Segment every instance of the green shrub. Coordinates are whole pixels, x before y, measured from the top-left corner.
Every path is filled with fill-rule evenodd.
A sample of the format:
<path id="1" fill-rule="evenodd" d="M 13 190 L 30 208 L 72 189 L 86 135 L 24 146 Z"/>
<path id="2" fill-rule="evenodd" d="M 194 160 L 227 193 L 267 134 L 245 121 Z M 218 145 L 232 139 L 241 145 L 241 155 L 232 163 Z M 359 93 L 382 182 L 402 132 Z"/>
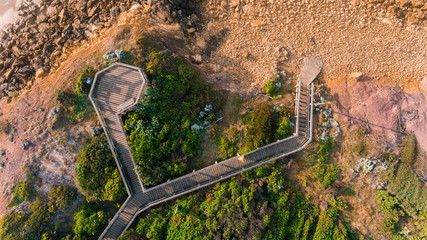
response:
<path id="1" fill-rule="evenodd" d="M 59 104 L 64 105 L 70 105 L 74 103 L 74 97 L 73 93 L 72 93 L 68 91 L 60 90 L 56 90 L 55 93 L 55 99 Z"/>
<path id="2" fill-rule="evenodd" d="M 279 80 L 279 79 L 275 78 L 277 79 L 269 80 L 267 81 L 262 90 L 268 95 L 271 96 L 275 93 L 281 88 L 281 84 Z"/>
<path id="3" fill-rule="evenodd" d="M 162 73 L 164 66 L 165 62 L 164 61 L 165 53 L 164 51 L 160 52 L 153 51 L 148 55 L 149 60 L 147 64 L 145 69 L 147 73 L 151 75 L 156 76 L 162 75 Z"/>
<path id="4" fill-rule="evenodd" d="M 275 124 L 274 123 L 273 112 L 271 108 L 268 104 L 263 104 L 258 108 L 254 111 L 252 119 L 247 130 L 246 136 L 244 142 L 243 152 L 248 152 L 265 145 L 273 141 L 274 139 L 274 134 L 275 130 L 274 128 Z"/>
<path id="5" fill-rule="evenodd" d="M 226 136 L 224 136 L 220 138 L 218 146 L 219 150 L 219 155 L 221 159 L 226 159 L 237 155 L 238 145 L 239 142 L 238 131 L 236 128 L 232 128 L 227 131 Z"/>
<path id="6" fill-rule="evenodd" d="M 66 185 L 58 185 L 60 186 L 52 187 L 52 188 L 49 193 L 48 196 L 49 201 L 52 206 L 59 208 L 64 208 L 69 205 L 74 201 L 75 201 L 77 196 L 77 192 L 76 189 L 70 186 Z"/>
<path id="7" fill-rule="evenodd" d="M 119 173 L 118 169 L 115 169 L 111 175 L 106 183 L 102 192 L 101 200 L 105 200 L 109 201 L 116 202 L 124 198 L 127 194 L 126 190 L 123 184 L 120 173 Z"/>
<path id="8" fill-rule="evenodd" d="M 26 226 L 27 230 L 25 233 L 25 239 L 30 239 L 38 240 L 42 234 L 42 233 L 46 231 L 48 226 L 49 226 L 51 216 L 52 216 L 51 212 L 48 209 L 48 205 L 45 199 L 37 199 L 37 200 L 30 204 L 30 215 L 28 219 L 25 224 L 25 228 Z"/>
<path id="9" fill-rule="evenodd" d="M 16 184 L 14 188 L 13 195 L 14 195 L 9 204 L 10 206 L 14 206 L 18 205 L 24 201 L 29 200 L 30 200 L 34 197 L 36 193 L 35 192 L 34 187 L 31 182 L 25 181 L 21 181 L 20 183 Z"/>
<path id="10" fill-rule="evenodd" d="M 286 112 L 282 114 L 284 116 L 281 116 L 280 123 L 279 123 L 275 134 L 277 139 L 283 139 L 292 135 L 292 128 L 290 118 L 291 116 L 289 112 Z"/>
<path id="11" fill-rule="evenodd" d="M 342 211 L 347 209 L 348 208 L 347 204 L 343 201 L 342 197 L 337 197 L 337 198 L 333 196 L 332 196 L 329 202 L 331 205 L 333 207 L 339 210 L 343 210 Z"/>
<path id="12" fill-rule="evenodd" d="M 416 137 L 412 134 L 410 135 L 408 135 L 404 141 L 404 145 L 402 151 L 400 155 L 400 160 L 401 158 L 402 162 L 408 164 L 408 166 L 412 166 L 413 162 L 415 159 L 417 152 L 417 146 Z"/>
<path id="13" fill-rule="evenodd" d="M 411 217 L 416 217 L 418 211 L 427 211 L 427 190 L 422 182 L 418 178 L 418 177 L 407 164 L 401 163 L 398 167 L 396 173 L 389 176 L 388 180 L 387 191 L 395 196 L 401 202 L 401 206 Z"/>
<path id="14" fill-rule="evenodd" d="M 400 203 L 400 207 L 410 216 L 416 218 L 419 212 L 427 212 L 427 190 L 411 168 L 412 163 L 416 157 L 417 152 L 416 145 L 416 138 L 412 135 L 411 135 L 404 139 L 404 144 L 401 153 L 399 162 L 391 161 L 392 163 L 385 175 L 385 180 L 388 180 L 387 190 L 390 194 L 394 195 L 396 199 L 398 199 Z M 393 160 L 395 156 L 387 156 Z"/>
<path id="15" fill-rule="evenodd" d="M 13 212 L 6 214 L 0 221 L 0 239 L 9 240 L 18 240 L 23 239 L 22 232 L 21 230 L 23 227 L 27 218 L 26 214 L 23 212 Z"/>
<path id="16" fill-rule="evenodd" d="M 136 229 L 136 233 L 140 236 L 145 237 L 143 238 L 149 239 L 164 240 L 167 231 L 167 227 L 169 219 L 169 213 L 159 212 L 161 211 L 152 210 L 150 214 L 145 218 L 142 218 L 138 223 Z"/>
<path id="17" fill-rule="evenodd" d="M 319 162 L 313 167 L 312 172 L 313 170 L 313 175 L 318 179 L 322 187 L 326 188 L 334 183 L 338 176 L 340 170 L 338 165 L 334 163 L 330 164 L 325 163 L 321 162 Z"/>
<path id="18" fill-rule="evenodd" d="M 397 220 L 391 217 L 387 217 L 383 219 L 382 224 L 381 224 L 384 231 L 387 232 L 395 232 L 396 228 L 396 226 Z"/>
<path id="19" fill-rule="evenodd" d="M 113 156 L 111 152 L 108 148 L 106 137 L 103 133 L 101 136 L 95 137 L 90 141 L 87 141 L 82 148 L 81 152 L 78 155 L 78 162 L 76 170 L 76 181 L 77 185 L 85 196 L 88 201 L 99 200 L 112 200 L 110 201 L 121 199 L 125 191 L 123 183 L 120 180 L 119 174 L 115 164 Z"/>
<path id="20" fill-rule="evenodd" d="M 107 222 L 108 216 L 109 215 L 102 211 L 97 211 L 88 204 L 84 203 L 80 208 L 74 215 L 74 222 L 73 231 L 75 235 L 74 239 L 97 239 L 102 229 Z"/>
<path id="21" fill-rule="evenodd" d="M 330 163 L 329 154 L 331 150 L 335 144 L 334 140 L 330 140 L 326 141 L 320 141 L 315 154 L 313 154 L 310 156 L 312 159 L 316 159 L 316 163 L 311 169 L 313 174 L 318 180 L 322 186 L 322 187 L 326 188 L 334 183 L 338 176 L 340 171 L 339 166 L 335 163 Z"/>
<path id="22" fill-rule="evenodd" d="M 376 195 L 376 200 L 377 202 L 380 206 L 381 211 L 385 212 L 388 216 L 396 222 L 400 219 L 398 218 L 403 215 L 403 213 L 400 208 L 399 205 L 399 200 L 395 197 L 391 195 L 386 191 L 382 190 L 379 190 Z"/>
<path id="23" fill-rule="evenodd" d="M 82 71 L 79 76 L 77 80 L 76 85 L 75 93 L 78 95 L 86 95 L 89 93 L 91 85 L 87 84 L 86 82 L 88 77 L 94 78 L 96 72 L 95 71 L 91 66 L 87 65 Z"/>

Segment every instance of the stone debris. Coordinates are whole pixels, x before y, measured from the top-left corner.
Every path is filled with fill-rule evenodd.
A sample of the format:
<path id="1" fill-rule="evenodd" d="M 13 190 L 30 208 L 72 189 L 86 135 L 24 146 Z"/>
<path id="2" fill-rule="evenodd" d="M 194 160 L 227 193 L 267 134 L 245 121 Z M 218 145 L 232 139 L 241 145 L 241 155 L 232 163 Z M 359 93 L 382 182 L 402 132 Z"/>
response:
<path id="1" fill-rule="evenodd" d="M 353 168 L 354 172 L 358 173 L 362 172 L 366 174 L 369 173 L 373 173 L 375 169 L 376 170 L 379 171 L 383 171 L 387 170 L 387 166 L 384 160 L 383 160 L 373 157 L 369 158 L 362 158 L 356 161 L 355 167 Z"/>
<path id="2" fill-rule="evenodd" d="M 102 128 L 98 127 L 92 127 L 90 128 L 93 136 L 98 136 L 102 134 L 103 130 Z"/>
<path id="3" fill-rule="evenodd" d="M 48 118 L 53 120 L 55 119 L 55 115 L 56 117 L 61 111 L 62 110 L 61 107 L 55 107 L 50 111 L 50 115 L 49 113 Z"/>
<path id="4" fill-rule="evenodd" d="M 350 79 L 355 79 L 353 80 L 360 81 L 363 77 L 363 73 L 361 72 L 354 72 L 353 74 L 352 72 L 349 76 Z"/>
<path id="5" fill-rule="evenodd" d="M 314 110 L 319 112 L 322 114 L 323 120 L 323 121 L 320 128 L 321 134 L 317 137 L 319 137 L 319 140 L 324 140 L 326 141 L 331 139 L 332 138 L 330 137 L 335 138 L 341 134 L 342 134 L 342 132 L 340 128 L 340 124 L 333 117 L 333 112 L 329 105 L 330 102 L 326 100 L 321 96 L 320 97 L 320 104 L 315 104 L 314 109 Z"/>
<path id="6" fill-rule="evenodd" d="M 30 144 L 31 143 L 27 140 L 23 140 L 21 143 L 21 148 L 25 150 L 26 148 L 27 150 L 27 148 Z"/>
<path id="7" fill-rule="evenodd" d="M 197 31 L 195 27 L 201 19 L 194 14 L 190 14 L 185 10 L 187 1 L 180 1 L 110 0 L 99 1 L 93 0 L 70 1 L 66 0 L 43 0 L 41 4 L 37 4 L 38 1 L 23 1 L 18 10 L 18 14 L 21 18 L 17 22 L 10 24 L 0 31 L 0 99 L 8 96 L 8 92 L 19 91 L 28 85 L 27 82 L 33 82 L 35 77 L 40 78 L 59 65 L 56 61 L 71 54 L 74 46 L 87 44 L 92 36 L 98 36 L 102 30 L 111 26 L 123 12 L 130 10 L 136 13 L 141 12 L 170 23 L 173 19 L 179 19 L 188 31 Z M 122 59 L 122 54 L 117 57 Z"/>
<path id="8" fill-rule="evenodd" d="M 319 137 L 319 141 L 320 140 L 326 141 L 330 139 L 330 138 L 327 132 L 325 131 L 323 131 Z"/>
<path id="9" fill-rule="evenodd" d="M 107 52 L 103 57 L 104 59 L 108 61 L 114 61 L 122 59 L 126 57 L 126 53 L 122 50 L 120 50 L 116 49 L 118 50 Z"/>

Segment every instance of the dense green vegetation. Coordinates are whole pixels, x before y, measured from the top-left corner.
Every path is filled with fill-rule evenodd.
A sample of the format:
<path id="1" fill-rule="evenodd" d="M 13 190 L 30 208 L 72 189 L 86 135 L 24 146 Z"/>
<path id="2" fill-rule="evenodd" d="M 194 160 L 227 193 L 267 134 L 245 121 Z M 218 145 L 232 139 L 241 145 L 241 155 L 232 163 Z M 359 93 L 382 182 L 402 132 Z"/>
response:
<path id="1" fill-rule="evenodd" d="M 39 239 L 45 233 L 50 233 L 51 236 L 55 236 L 59 239 L 63 234 L 61 231 L 55 232 L 55 227 L 50 222 L 55 213 L 63 210 L 76 199 L 76 190 L 70 186 L 61 185 L 53 187 L 47 195 L 39 194 L 33 202 L 29 203 L 29 207 L 28 212 L 18 211 L 9 213 L 0 220 L 0 239 Z M 25 231 L 21 230 L 25 229 Z"/>
<path id="2" fill-rule="evenodd" d="M 403 146 L 399 157 L 397 158 L 390 153 L 386 159 L 391 162 L 388 169 L 385 173 L 384 178 L 387 182 L 386 190 L 381 190 L 377 192 L 376 199 L 381 211 L 385 213 L 385 217 L 382 224 L 384 231 L 392 233 L 395 238 L 399 238 L 402 234 L 398 233 L 401 229 L 399 222 L 406 222 L 411 220 L 407 216 L 413 219 L 422 219 L 425 221 L 420 221 L 421 229 L 427 225 L 426 219 L 427 207 L 427 190 L 424 185 L 419 179 L 412 169 L 412 165 L 415 161 L 417 156 L 417 149 L 415 136 L 409 135 L 403 139 Z M 410 238 L 421 239 L 427 237 L 427 231 L 421 231 Z"/>
<path id="3" fill-rule="evenodd" d="M 280 78 L 276 77 L 272 79 L 267 81 L 262 90 L 264 92 L 269 96 L 273 96 L 278 92 L 281 87 L 281 85 Z"/>
<path id="4" fill-rule="evenodd" d="M 330 140 L 326 141 L 320 141 L 316 152 L 309 156 L 316 161 L 314 166 L 312 168 L 312 172 L 314 177 L 318 179 L 322 187 L 326 188 L 334 183 L 339 173 L 339 168 L 337 164 L 332 162 L 329 158 L 330 151 L 334 145 L 334 140 Z"/>
<path id="5" fill-rule="evenodd" d="M 288 137 L 292 134 L 292 127 L 290 123 L 290 113 L 283 109 L 279 109 L 275 112 L 273 109 L 268 103 L 264 103 L 251 112 L 245 117 L 243 122 L 248 125 L 243 142 L 243 146 L 240 152 L 243 153 L 251 151 L 268 144 L 274 141 Z"/>
<path id="6" fill-rule="evenodd" d="M 35 192 L 31 183 L 27 181 L 21 181 L 21 182 L 15 185 L 13 193 L 14 197 L 12 199 L 9 204 L 9 206 L 15 206 L 21 203 L 26 200 L 30 200 L 35 196 Z"/>
<path id="7" fill-rule="evenodd" d="M 74 239 L 96 239 L 102 230 L 101 226 L 104 226 L 108 218 L 108 214 L 101 210 L 96 211 L 90 204 L 84 203 L 80 208 L 74 215 L 74 222 L 73 231 L 75 235 Z"/>
<path id="8" fill-rule="evenodd" d="M 125 233 L 122 239 L 355 239 L 354 234 L 349 231 L 346 224 L 338 224 L 339 212 L 336 207 L 331 206 L 326 211 L 322 211 L 310 203 L 309 199 L 293 189 L 292 184 L 286 179 L 283 170 L 271 167 L 261 167 L 246 173 L 241 177 L 216 184 L 213 188 L 202 193 L 190 195 L 162 208 L 154 209 L 145 217 L 140 219 L 135 228 Z"/>
<path id="9" fill-rule="evenodd" d="M 187 168 L 189 160 L 197 155 L 200 145 L 203 129 L 215 119 L 216 106 L 220 99 L 211 91 L 209 86 L 193 71 L 179 59 L 165 57 L 165 53 L 153 51 L 149 55 L 149 60 L 144 67 L 152 78 L 142 101 L 133 112 L 128 113 L 125 117 L 125 127 L 128 133 L 130 145 L 142 182 L 148 186 L 164 181 L 169 178 L 177 176 L 188 170 Z"/>
<path id="10" fill-rule="evenodd" d="M 126 191 L 121 179 L 111 151 L 108 149 L 106 137 L 103 133 L 102 135 L 95 137 L 84 145 L 78 156 L 79 161 L 76 170 L 76 182 L 81 191 L 85 196 L 87 201 L 97 200 L 102 201 L 108 200 L 113 201 L 117 201 L 126 196 Z"/>

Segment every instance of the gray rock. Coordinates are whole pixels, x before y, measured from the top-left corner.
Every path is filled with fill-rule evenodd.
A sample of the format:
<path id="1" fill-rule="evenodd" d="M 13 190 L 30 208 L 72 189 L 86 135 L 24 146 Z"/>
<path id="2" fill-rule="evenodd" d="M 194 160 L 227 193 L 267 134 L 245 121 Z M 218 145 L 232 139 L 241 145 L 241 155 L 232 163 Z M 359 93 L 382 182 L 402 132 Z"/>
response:
<path id="1" fill-rule="evenodd" d="M 115 6 L 111 8 L 110 11 L 110 16 L 111 18 L 115 18 L 119 16 L 120 15 L 120 11 L 119 7 Z"/>
<path id="2" fill-rule="evenodd" d="M 387 169 L 387 166 L 384 162 L 377 158 L 373 157 L 369 158 L 362 158 L 356 161 L 356 163 L 354 169 L 355 172 L 372 173 L 375 169 L 379 171 L 383 171 Z"/>
<path id="3" fill-rule="evenodd" d="M 319 137 L 320 140 L 325 140 L 326 141 L 330 139 L 330 138 L 327 133 L 326 131 L 323 131 Z"/>
<path id="4" fill-rule="evenodd" d="M 91 127 L 92 134 L 93 136 L 97 136 L 101 135 L 103 130 L 101 129 L 103 128 L 97 127 Z"/>
<path id="5" fill-rule="evenodd" d="M 25 150 L 26 148 L 27 150 L 27 148 L 30 144 L 31 143 L 27 140 L 23 140 L 21 143 L 21 148 Z"/>

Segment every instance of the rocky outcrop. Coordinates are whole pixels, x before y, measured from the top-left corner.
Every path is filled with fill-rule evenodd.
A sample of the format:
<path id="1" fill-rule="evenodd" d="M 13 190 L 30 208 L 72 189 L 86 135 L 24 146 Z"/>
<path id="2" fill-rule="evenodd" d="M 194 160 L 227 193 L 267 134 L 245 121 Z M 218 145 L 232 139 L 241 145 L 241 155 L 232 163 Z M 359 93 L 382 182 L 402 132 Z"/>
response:
<path id="1" fill-rule="evenodd" d="M 92 36 L 98 33 L 102 28 L 109 27 L 120 14 L 132 7 L 141 5 L 144 13 L 154 15 L 166 22 L 170 22 L 182 17 L 182 24 L 191 29 L 197 19 L 196 15 L 190 15 L 186 9 L 188 5 L 188 0 L 165 0 L 161 1 L 145 0 L 102 0 L 42 0 L 41 7 L 29 1 L 24 3 L 19 9 L 20 20 L 0 32 L 0 99 L 20 90 L 30 81 L 33 81 L 35 77 L 41 77 L 53 68 L 59 66 L 55 61 L 63 55 L 70 52 L 72 47 L 86 42 Z"/>

